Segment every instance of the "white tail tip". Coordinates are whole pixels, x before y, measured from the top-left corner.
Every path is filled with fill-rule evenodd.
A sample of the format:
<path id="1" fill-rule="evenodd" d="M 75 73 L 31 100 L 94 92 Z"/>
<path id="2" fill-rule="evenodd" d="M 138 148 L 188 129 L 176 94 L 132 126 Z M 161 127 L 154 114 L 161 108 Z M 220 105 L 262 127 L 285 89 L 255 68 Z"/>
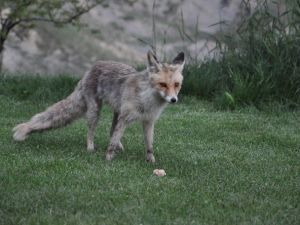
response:
<path id="1" fill-rule="evenodd" d="M 13 128 L 13 132 L 14 132 L 13 136 L 14 140 L 19 141 L 23 141 L 27 138 L 28 134 L 30 131 L 30 129 L 26 123 L 22 123 L 24 124 L 20 124 Z"/>

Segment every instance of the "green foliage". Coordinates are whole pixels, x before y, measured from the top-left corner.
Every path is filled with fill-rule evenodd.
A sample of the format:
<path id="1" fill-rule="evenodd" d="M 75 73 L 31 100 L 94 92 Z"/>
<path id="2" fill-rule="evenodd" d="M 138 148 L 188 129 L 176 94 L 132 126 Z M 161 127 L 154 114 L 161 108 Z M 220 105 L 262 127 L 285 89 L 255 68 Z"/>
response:
<path id="1" fill-rule="evenodd" d="M 201 64 L 201 65 L 197 63 L 191 64 L 186 65 L 183 72 L 184 76 L 184 84 L 181 91 L 184 94 L 190 95 L 194 95 L 210 100 L 215 94 L 218 90 L 223 89 L 221 80 L 223 75 L 219 73 L 221 69 L 220 66 L 222 65 L 214 59 L 211 59 Z M 219 76 L 215 75 L 219 74 Z"/>
<path id="2" fill-rule="evenodd" d="M 35 76 L 25 75 L 23 76 L 0 76 L 0 95 L 8 96 L 17 100 L 28 100 L 36 102 L 54 102 L 66 97 L 68 95 L 74 90 L 79 79 L 74 78 L 66 76 L 49 77 L 43 76 Z"/>
<path id="3" fill-rule="evenodd" d="M 277 101 L 293 107 L 299 106 L 300 102 L 300 30 L 299 24 L 300 18 L 300 0 L 297 5 L 290 10 L 278 16 L 273 15 L 264 7 L 259 8 L 252 16 L 245 21 L 234 35 L 223 37 L 224 44 L 219 46 L 220 54 L 219 59 L 208 59 L 200 64 L 187 65 L 185 72 L 185 82 L 182 93 L 196 95 L 205 99 L 215 99 L 218 104 L 231 108 L 236 105 L 252 104 L 258 106 L 263 103 L 273 101 Z M 288 18 L 284 21 L 281 17 Z M 227 99 L 230 95 L 232 100 Z"/>

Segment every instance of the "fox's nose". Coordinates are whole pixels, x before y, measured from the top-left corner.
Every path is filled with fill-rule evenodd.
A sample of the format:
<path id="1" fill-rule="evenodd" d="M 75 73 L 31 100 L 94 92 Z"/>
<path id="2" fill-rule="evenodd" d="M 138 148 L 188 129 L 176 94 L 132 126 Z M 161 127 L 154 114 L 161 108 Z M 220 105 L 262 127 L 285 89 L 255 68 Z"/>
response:
<path id="1" fill-rule="evenodd" d="M 171 97 L 171 103 L 176 103 L 177 101 L 177 99 L 173 97 L 172 99 Z"/>

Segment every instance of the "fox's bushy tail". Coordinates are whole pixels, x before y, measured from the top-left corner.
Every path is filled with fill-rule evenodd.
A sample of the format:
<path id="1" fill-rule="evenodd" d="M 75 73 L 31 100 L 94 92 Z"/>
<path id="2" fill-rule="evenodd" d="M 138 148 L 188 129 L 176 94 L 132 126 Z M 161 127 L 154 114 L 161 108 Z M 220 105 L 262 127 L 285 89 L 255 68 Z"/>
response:
<path id="1" fill-rule="evenodd" d="M 48 108 L 43 112 L 37 114 L 32 117 L 28 122 L 22 123 L 13 128 L 13 138 L 18 141 L 22 141 L 26 139 L 30 133 L 42 131 L 60 127 L 64 126 L 70 123 L 83 115 L 86 111 L 86 106 L 84 97 L 79 90 L 75 90 L 73 93 L 66 98 L 56 103 Z"/>

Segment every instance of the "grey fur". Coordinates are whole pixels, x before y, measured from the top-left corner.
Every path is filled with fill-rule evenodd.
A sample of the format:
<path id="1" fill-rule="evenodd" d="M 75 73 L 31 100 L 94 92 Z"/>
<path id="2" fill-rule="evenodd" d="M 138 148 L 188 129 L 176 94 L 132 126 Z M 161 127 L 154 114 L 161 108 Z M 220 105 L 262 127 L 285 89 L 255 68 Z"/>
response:
<path id="1" fill-rule="evenodd" d="M 110 105 L 114 112 L 114 116 L 111 131 L 111 139 L 107 150 L 106 159 L 111 160 L 117 151 L 124 149 L 120 141 L 124 131 L 127 125 L 136 120 L 140 120 L 143 124 L 146 149 L 147 150 L 146 159 L 151 162 L 155 161 L 153 153 L 153 135 L 154 123 L 166 105 L 167 103 L 153 87 L 147 70 L 138 73 L 133 67 L 121 63 L 106 61 L 98 61 L 85 75 L 79 82 L 73 93 L 65 99 L 51 106 L 45 111 L 35 115 L 28 122 L 17 125 L 13 130 L 14 134 L 13 136 L 15 140 L 20 141 L 24 140 L 31 133 L 60 127 L 64 126 L 85 114 L 88 126 L 87 143 L 87 147 L 88 151 L 94 151 L 94 134 L 102 104 L 105 103 Z"/>

